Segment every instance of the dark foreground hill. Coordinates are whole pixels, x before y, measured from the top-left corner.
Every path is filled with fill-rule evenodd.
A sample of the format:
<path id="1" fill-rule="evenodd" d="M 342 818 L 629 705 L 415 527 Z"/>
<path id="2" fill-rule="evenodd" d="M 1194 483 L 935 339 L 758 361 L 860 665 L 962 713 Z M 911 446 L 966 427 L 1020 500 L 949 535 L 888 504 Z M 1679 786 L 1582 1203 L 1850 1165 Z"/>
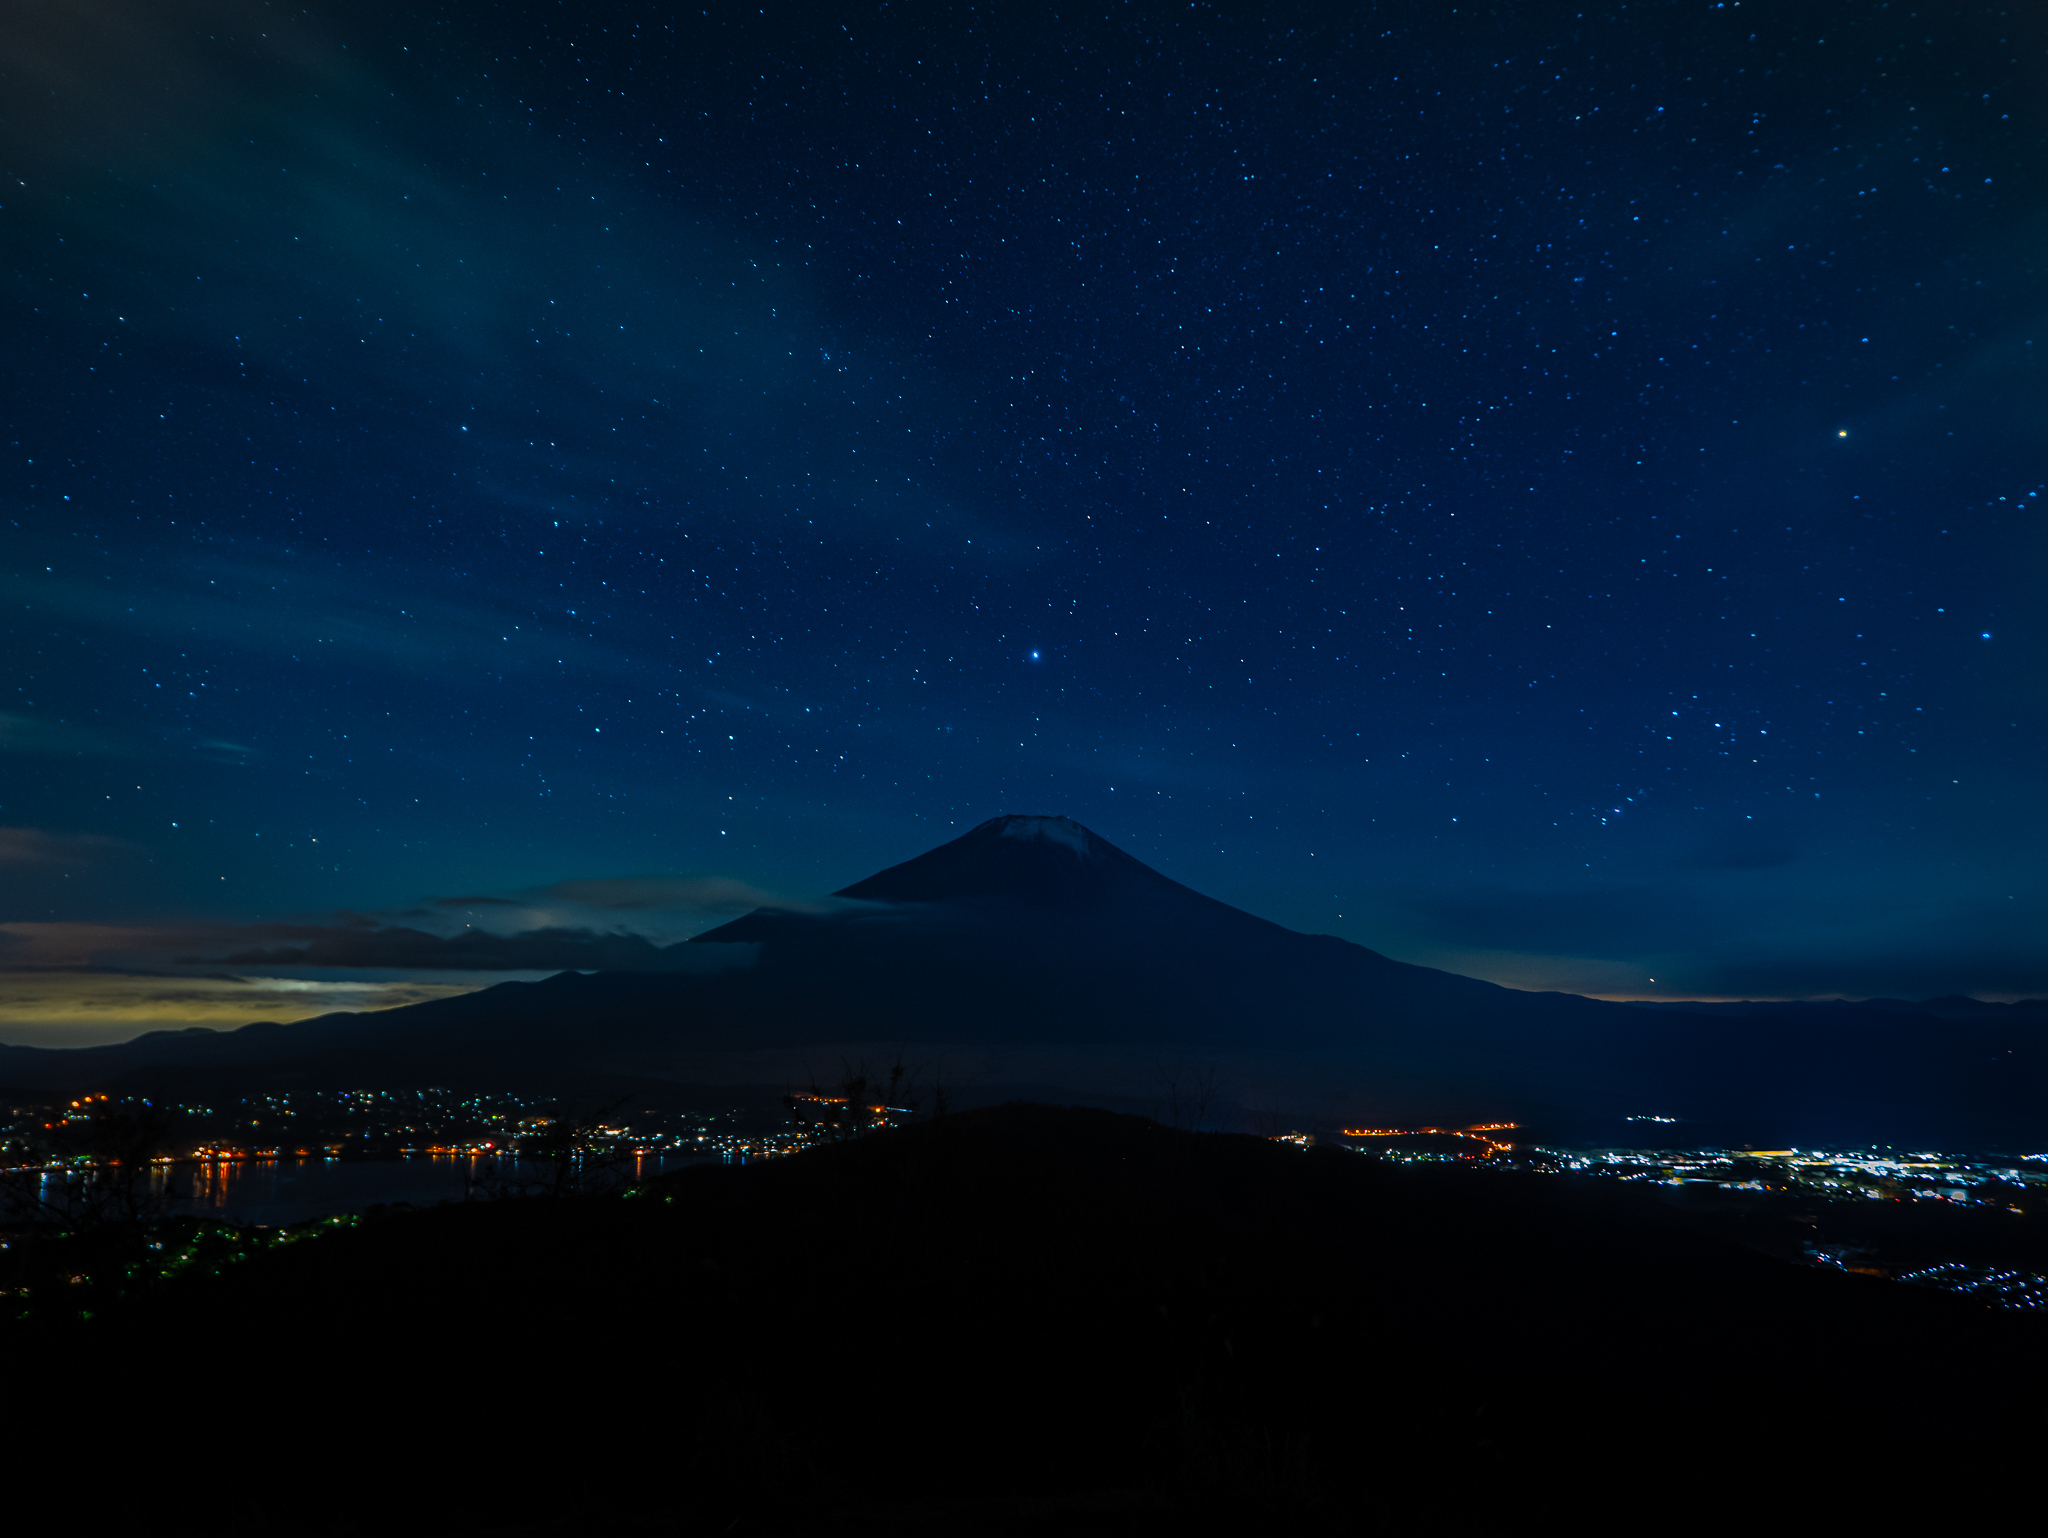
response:
<path id="1" fill-rule="evenodd" d="M 71 1090 L 162 1086 L 204 1099 L 206 1077 L 264 1072 L 279 1085 L 533 1084 L 580 1074 L 714 1085 L 786 1085 L 899 1053 L 983 1094 L 1149 1107 L 1175 1065 L 1204 1064 L 1232 1103 L 1326 1123 L 1512 1120 L 1560 1129 L 1653 1114 L 1743 1132 L 1735 1141 L 2019 1143 L 2048 1135 L 2048 1065 L 2039 1018 L 1998 1012 L 1939 1018 L 1909 1009 L 1659 1012 L 1561 994 L 1533 994 L 1402 962 L 1332 936 L 1299 934 L 1188 890 L 1063 817 L 1002 817 L 805 910 L 762 909 L 662 954 L 662 965 L 731 957 L 729 969 L 562 975 L 398 1010 L 173 1036 L 71 1053 L 0 1047 L 0 1082 Z"/>
<path id="2" fill-rule="evenodd" d="M 1665 1225 L 1626 1191 L 1477 1169 L 1390 1167 L 1354 1154 L 1183 1132 L 1100 1112 L 1015 1106 L 970 1113 L 763 1165 L 689 1171 L 635 1198 L 505 1201 L 392 1216 L 167 1289 L 83 1326 L 5 1331 L 9 1462 L 61 1495 L 67 1530 L 175 1533 L 1108 1533 L 1461 1530 L 1499 1521 L 1849 1523 L 1938 1496 L 1950 1529 L 2030 1482 L 2040 1456 L 2048 1340 L 2040 1321 L 1862 1277 L 1799 1269 Z"/>

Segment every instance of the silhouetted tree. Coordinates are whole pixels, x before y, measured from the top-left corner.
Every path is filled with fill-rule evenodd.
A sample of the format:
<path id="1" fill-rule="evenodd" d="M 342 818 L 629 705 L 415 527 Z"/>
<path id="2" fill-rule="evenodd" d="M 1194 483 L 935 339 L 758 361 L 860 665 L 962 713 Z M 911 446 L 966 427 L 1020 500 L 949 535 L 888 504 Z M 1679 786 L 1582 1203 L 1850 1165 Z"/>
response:
<path id="1" fill-rule="evenodd" d="M 899 1050 L 888 1072 L 885 1091 L 864 1060 L 857 1064 L 843 1062 L 835 1094 L 823 1091 L 813 1076 L 807 1091 L 786 1093 L 782 1102 L 800 1128 L 828 1141 L 840 1141 L 889 1127 L 896 1117 L 915 1117 L 921 1105 L 917 1085 L 922 1071 L 907 1064 Z M 942 1112 L 944 1091 L 940 1087 L 938 1111 Z M 879 1106 L 873 1102 L 877 1093 L 883 1097 Z"/>
<path id="2" fill-rule="evenodd" d="M 1213 1064 L 1189 1064 L 1184 1060 L 1161 1072 L 1161 1084 L 1165 1093 L 1168 1124 L 1180 1130 L 1198 1131 L 1209 1130 L 1209 1123 L 1222 1083 L 1220 1070 Z"/>
<path id="3" fill-rule="evenodd" d="M 516 1138 L 509 1158 L 495 1159 L 465 1173 L 466 1198 L 562 1197 L 616 1190 L 626 1183 L 626 1167 L 633 1154 L 608 1132 L 608 1118 L 627 1103 L 628 1096 L 585 1115 L 568 1112 L 553 1116 Z"/>
<path id="4" fill-rule="evenodd" d="M 102 1097 L 79 1105 L 82 1115 L 67 1116 L 9 1149 L 0 1183 L 0 1220 L 11 1226 L 35 1227 L 76 1234 L 114 1226 L 146 1223 L 167 1216 L 180 1198 L 176 1171 L 155 1161 L 168 1150 L 176 1117 L 171 1108 L 143 1100 L 110 1101 Z"/>

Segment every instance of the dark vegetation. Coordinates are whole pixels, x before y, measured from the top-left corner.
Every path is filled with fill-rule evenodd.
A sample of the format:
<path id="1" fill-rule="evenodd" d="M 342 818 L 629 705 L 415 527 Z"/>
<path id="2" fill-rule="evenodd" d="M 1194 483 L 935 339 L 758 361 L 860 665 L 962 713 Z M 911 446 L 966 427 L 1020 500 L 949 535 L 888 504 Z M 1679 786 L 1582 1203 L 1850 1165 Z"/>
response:
<path id="1" fill-rule="evenodd" d="M 1881 1280 L 1794 1267 L 1699 1231 L 1629 1190 L 1511 1172 L 1390 1165 L 1355 1154 L 1183 1131 L 1096 1111 L 1016 1106 L 952 1116 L 756 1165 L 688 1170 L 632 1195 L 493 1201 L 386 1215 L 156 1285 L 86 1323 L 15 1322 L 3 1332 L 13 1466 L 77 1470 L 91 1446 L 93 1478 L 58 1480 L 74 1532 L 995 1532 L 1368 1531 L 1391 1525 L 1828 1515 L 1835 1522 L 1939 1494 L 1956 1522 L 1972 1500 L 2024 1484 L 2041 1456 L 2043 1322 Z M 1943 1450 L 1966 1446 L 1969 1478 L 1955 1478 Z"/>

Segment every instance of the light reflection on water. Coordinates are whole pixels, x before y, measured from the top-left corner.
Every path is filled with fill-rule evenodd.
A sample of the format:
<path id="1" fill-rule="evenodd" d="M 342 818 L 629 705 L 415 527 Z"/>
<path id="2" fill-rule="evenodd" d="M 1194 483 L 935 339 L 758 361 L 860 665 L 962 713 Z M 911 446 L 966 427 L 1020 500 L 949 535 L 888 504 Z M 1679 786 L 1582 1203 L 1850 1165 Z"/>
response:
<path id="1" fill-rule="evenodd" d="M 351 1162 L 321 1159 L 235 1160 L 163 1167 L 152 1181 L 159 1193 L 177 1197 L 176 1212 L 244 1224 L 278 1226 L 338 1213 L 358 1212 L 372 1205 L 406 1202 L 420 1208 L 464 1199 L 470 1182 L 488 1173 L 497 1162 L 491 1155 L 421 1154 L 394 1160 Z M 622 1172 L 628 1182 L 707 1161 L 703 1155 L 646 1155 L 631 1158 Z M 541 1180 L 553 1167 L 521 1163 L 513 1168 L 514 1176 Z"/>

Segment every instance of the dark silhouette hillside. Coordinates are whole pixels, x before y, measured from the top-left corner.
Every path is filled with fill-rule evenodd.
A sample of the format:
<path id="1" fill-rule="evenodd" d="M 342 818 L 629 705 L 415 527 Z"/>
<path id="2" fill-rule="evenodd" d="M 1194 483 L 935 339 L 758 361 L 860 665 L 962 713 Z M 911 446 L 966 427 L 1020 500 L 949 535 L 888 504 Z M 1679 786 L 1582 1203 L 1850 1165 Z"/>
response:
<path id="1" fill-rule="evenodd" d="M 15 1467 L 39 1467 L 115 1416 L 169 1416 L 227 1446 L 202 1502 L 174 1496 L 160 1456 L 111 1457 L 77 1497 L 122 1530 L 164 1532 L 989 1532 L 1376 1531 L 1389 1523 L 1463 1526 L 1569 1510 L 1575 1522 L 1639 1519 L 1642 1511 L 1845 1520 L 1939 1491 L 1954 1522 L 2038 1458 L 2047 1339 L 2040 1320 L 1993 1313 L 1946 1295 L 1784 1265 L 1665 1225 L 1624 1191 L 1489 1171 L 1405 1168 L 1241 1137 L 1186 1134 L 1103 1112 L 1012 1106 L 948 1118 L 763 1165 L 684 1172 L 633 1198 L 509 1201 L 396 1215 L 183 1283 L 80 1328 L 4 1333 Z M 1944 1461 L 1899 1452 L 1962 1443 L 1979 1478 L 1955 1480 Z M 1734 1465 L 1771 1469 L 1768 1486 L 1728 1477 Z"/>

